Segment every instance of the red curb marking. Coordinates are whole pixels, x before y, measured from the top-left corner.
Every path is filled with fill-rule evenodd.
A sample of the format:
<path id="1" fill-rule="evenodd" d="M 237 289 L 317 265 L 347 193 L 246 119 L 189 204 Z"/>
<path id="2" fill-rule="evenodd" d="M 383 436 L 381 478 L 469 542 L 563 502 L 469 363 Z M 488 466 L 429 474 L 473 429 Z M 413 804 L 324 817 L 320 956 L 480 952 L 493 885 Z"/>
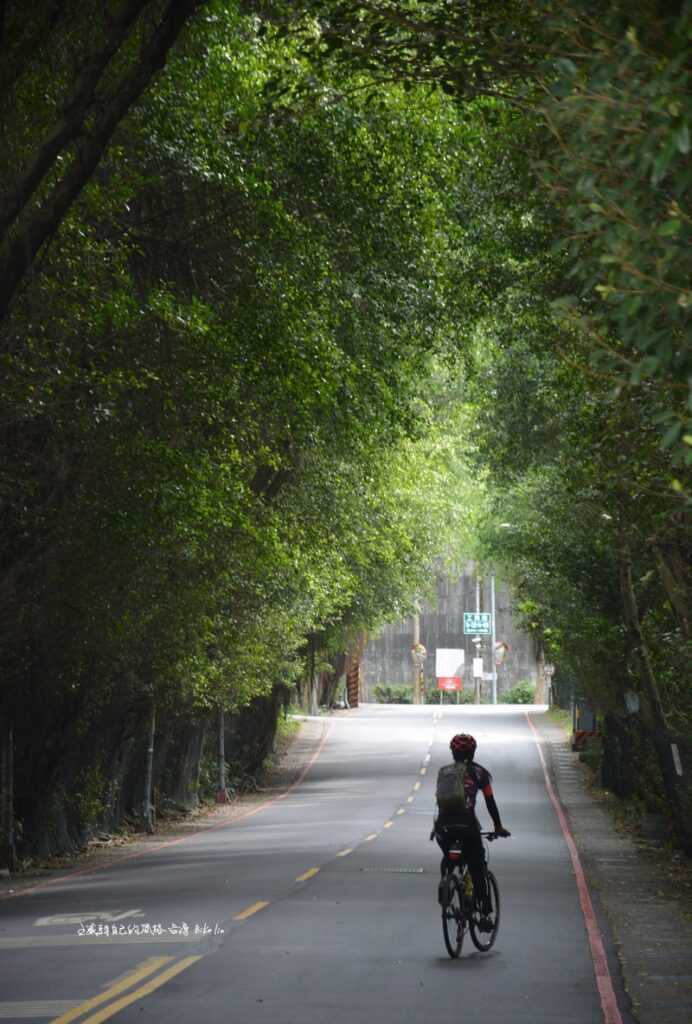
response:
<path id="1" fill-rule="evenodd" d="M 254 815 L 265 809 L 276 801 L 284 799 L 296 788 L 300 785 L 310 769 L 319 757 L 334 728 L 334 721 L 331 721 L 315 751 L 296 780 L 281 793 L 270 798 L 258 806 L 240 814 L 230 821 L 218 822 L 208 826 L 204 826 L 189 834 L 178 838 L 166 841 L 146 849 L 128 854 L 111 863 L 78 869 L 59 877 L 39 882 L 35 885 L 14 893 L 0 894 L 0 900 L 11 899 L 34 893 L 39 889 L 67 881 L 75 877 L 115 867 L 124 862 L 141 857 L 184 842 L 208 832 L 231 827 L 239 821 Z"/>
<path id="2" fill-rule="evenodd" d="M 595 977 L 601 1003 L 604 1024 L 622 1024 L 622 1018 L 620 1014 L 609 968 L 602 935 L 596 917 L 589 891 L 587 882 L 576 845 L 561 802 L 554 789 L 550 780 L 537 729 L 526 711 L 526 719 L 534 737 L 544 776 L 546 790 L 555 810 L 570 856 L 575 875 L 579 898 L 587 932 Z"/>

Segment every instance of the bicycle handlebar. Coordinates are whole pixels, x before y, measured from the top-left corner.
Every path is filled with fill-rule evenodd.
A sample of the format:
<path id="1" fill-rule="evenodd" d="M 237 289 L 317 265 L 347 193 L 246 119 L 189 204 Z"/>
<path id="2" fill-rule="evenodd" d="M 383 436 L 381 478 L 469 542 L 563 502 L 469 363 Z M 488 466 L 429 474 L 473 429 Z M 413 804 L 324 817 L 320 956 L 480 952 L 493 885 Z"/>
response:
<path id="1" fill-rule="evenodd" d="M 501 837 L 494 831 L 481 831 L 481 836 L 491 842 Z M 458 826 L 453 825 L 449 826 L 442 826 L 443 829 L 465 828 L 468 826 Z M 436 830 L 434 827 L 429 836 L 431 841 L 435 838 Z"/>

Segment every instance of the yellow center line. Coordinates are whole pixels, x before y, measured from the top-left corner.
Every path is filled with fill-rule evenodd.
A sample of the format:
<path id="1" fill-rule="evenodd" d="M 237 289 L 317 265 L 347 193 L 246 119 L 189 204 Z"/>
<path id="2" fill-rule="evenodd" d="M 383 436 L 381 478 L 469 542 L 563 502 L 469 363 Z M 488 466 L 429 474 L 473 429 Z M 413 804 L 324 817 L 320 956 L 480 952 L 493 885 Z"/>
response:
<path id="1" fill-rule="evenodd" d="M 99 1024 L 132 1003 L 150 994 L 169 980 L 202 958 L 202 955 L 193 955 L 179 961 L 169 968 L 165 970 L 148 982 L 107 1006 L 102 1010 L 84 1020 L 81 1024 Z"/>
<path id="2" fill-rule="evenodd" d="M 399 808 L 396 813 L 397 815 L 401 815 L 405 813 L 405 808 L 401 807 L 403 808 Z"/>
<path id="3" fill-rule="evenodd" d="M 417 781 L 414 786 L 413 788 L 416 792 L 417 791 L 420 789 L 421 785 L 420 781 Z"/>
<path id="4" fill-rule="evenodd" d="M 426 766 L 420 769 L 420 775 L 423 776 L 426 774 L 427 770 Z"/>
<path id="5" fill-rule="evenodd" d="M 320 871 L 320 867 L 313 867 L 302 874 L 295 879 L 297 882 L 304 881 L 310 878 L 315 876 Z"/>
<path id="6" fill-rule="evenodd" d="M 378 833 L 372 833 L 367 836 L 364 841 L 366 841 L 365 842 L 374 840 L 378 835 Z"/>
<path id="7" fill-rule="evenodd" d="M 149 958 L 119 981 L 113 983 L 98 995 L 85 1001 L 54 1020 L 51 1024 L 67 1024 L 83 1014 L 107 1001 L 156 971 L 164 965 L 172 961 L 173 957 L 167 956 L 163 957 Z"/>
<path id="8" fill-rule="evenodd" d="M 388 828 L 392 827 L 394 821 L 390 820 L 386 822 L 385 822 L 383 826 L 384 828 Z"/>
<path id="9" fill-rule="evenodd" d="M 344 857 L 352 852 L 353 852 L 353 848 L 347 848 L 340 851 L 335 855 L 338 857 Z"/>
<path id="10" fill-rule="evenodd" d="M 412 803 L 414 799 L 415 798 L 411 795 L 407 797 L 407 803 Z"/>
<path id="11" fill-rule="evenodd" d="M 258 901 L 234 916 L 234 920 L 245 920 L 257 912 L 269 905 L 269 901 Z"/>

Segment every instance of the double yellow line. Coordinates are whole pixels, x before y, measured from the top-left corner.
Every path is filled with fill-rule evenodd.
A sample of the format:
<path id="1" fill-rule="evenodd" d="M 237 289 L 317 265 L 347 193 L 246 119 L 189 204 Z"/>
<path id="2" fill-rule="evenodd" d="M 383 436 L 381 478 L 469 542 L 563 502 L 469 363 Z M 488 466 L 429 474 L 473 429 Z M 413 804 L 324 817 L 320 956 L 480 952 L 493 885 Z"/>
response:
<path id="1" fill-rule="evenodd" d="M 132 971 L 109 986 L 98 995 L 85 1001 L 52 1021 L 51 1024 L 69 1024 L 81 1017 L 80 1024 L 99 1024 L 134 1002 L 149 995 L 172 978 L 201 959 L 201 955 L 194 955 L 177 960 L 173 956 L 149 958 Z M 93 1015 L 91 1010 L 97 1010 Z"/>

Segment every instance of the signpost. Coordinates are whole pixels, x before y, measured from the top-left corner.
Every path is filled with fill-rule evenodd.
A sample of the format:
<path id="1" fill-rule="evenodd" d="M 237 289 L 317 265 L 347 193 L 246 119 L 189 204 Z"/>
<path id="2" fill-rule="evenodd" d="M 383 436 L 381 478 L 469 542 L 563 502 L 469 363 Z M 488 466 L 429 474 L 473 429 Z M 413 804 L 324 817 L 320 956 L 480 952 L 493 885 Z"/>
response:
<path id="1" fill-rule="evenodd" d="M 463 677 L 465 658 L 465 650 L 459 649 L 437 648 L 436 653 L 435 673 L 437 680 L 437 686 L 440 692 L 440 702 L 442 702 L 442 691 L 456 691 L 458 700 L 458 694 L 463 688 Z"/>
<path id="2" fill-rule="evenodd" d="M 442 691 L 461 691 L 463 688 L 462 678 L 458 676 L 449 676 L 447 677 L 438 677 L 438 689 Z"/>
<path id="3" fill-rule="evenodd" d="M 437 648 L 435 655 L 435 674 L 438 679 L 442 677 L 448 677 L 463 676 L 464 665 L 465 661 L 465 651 L 462 649 L 457 649 Z"/>
<path id="4" fill-rule="evenodd" d="M 492 617 L 490 613 L 480 612 L 463 612 L 464 635 L 492 636 Z"/>

